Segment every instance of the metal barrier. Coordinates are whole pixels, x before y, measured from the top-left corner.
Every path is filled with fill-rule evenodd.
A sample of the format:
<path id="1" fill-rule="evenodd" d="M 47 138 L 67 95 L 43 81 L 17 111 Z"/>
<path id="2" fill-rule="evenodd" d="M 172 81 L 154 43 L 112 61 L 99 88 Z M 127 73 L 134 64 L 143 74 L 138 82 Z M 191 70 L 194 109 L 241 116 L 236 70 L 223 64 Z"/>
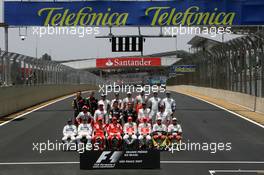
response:
<path id="1" fill-rule="evenodd" d="M 102 84 L 104 80 L 96 75 L 86 71 L 77 70 L 61 64 L 57 63 L 53 61 L 49 61 L 41 59 L 38 59 L 31 57 L 15 53 L 6 52 L 0 50 L 0 86 L 4 86 L 27 85 L 48 85 L 71 84 L 86 84 L 95 85 Z"/>
<path id="2" fill-rule="evenodd" d="M 250 35 L 237 38 L 224 43 L 220 43 L 208 50 L 202 50 L 194 54 L 190 54 L 178 64 L 187 64 L 196 65 L 197 69 L 195 73 L 187 73 L 172 79 L 167 82 L 170 84 L 175 84 L 179 85 L 181 84 L 215 88 L 218 89 L 222 89 L 244 93 L 256 96 L 264 97 L 264 31 L 257 31 L 259 32 Z"/>

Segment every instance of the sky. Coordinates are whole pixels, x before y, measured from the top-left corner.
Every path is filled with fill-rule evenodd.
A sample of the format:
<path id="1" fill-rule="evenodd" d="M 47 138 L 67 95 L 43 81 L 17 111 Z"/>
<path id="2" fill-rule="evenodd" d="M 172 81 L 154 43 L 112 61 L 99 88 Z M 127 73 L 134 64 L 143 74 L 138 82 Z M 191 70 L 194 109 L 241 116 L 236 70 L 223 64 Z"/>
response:
<path id="1" fill-rule="evenodd" d="M 26 33 L 26 28 L 17 29 L 19 28 L 9 28 L 9 51 L 35 57 L 35 56 L 39 57 L 44 54 L 47 53 L 52 56 L 52 60 L 68 60 L 90 58 L 99 58 L 120 56 L 139 55 L 139 53 L 111 53 L 111 44 L 108 39 L 103 39 L 95 38 L 95 35 L 87 35 L 82 38 L 76 35 L 67 35 L 61 36 L 51 35 L 47 35 L 40 37 L 36 35 L 33 35 L 33 28 L 28 28 Z M 170 51 L 175 51 L 177 46 L 177 50 L 184 50 L 188 51 L 190 46 L 187 43 L 194 35 L 187 34 L 189 35 L 177 35 L 177 42 L 175 38 L 147 38 L 144 44 L 144 55 L 149 54 Z M 111 33 L 120 35 L 122 34 L 127 35 L 138 34 L 138 28 L 129 27 L 113 28 Z M 147 27 L 145 28 L 141 28 L 141 33 L 148 35 L 158 35 L 161 28 Z M 4 50 L 4 31 L 2 27 L 0 30 L 0 48 Z M 100 35 L 109 35 L 109 28 L 105 27 L 99 29 Z M 0 22 L 3 22 L 2 7 L 3 0 L 0 0 Z M 206 37 L 220 41 L 222 40 L 222 35 L 214 37 L 206 36 Z M 225 40 L 228 40 L 237 36 L 233 35 L 228 35 L 230 36 L 225 36 Z M 22 42 L 20 35 L 27 35 L 25 40 Z"/>

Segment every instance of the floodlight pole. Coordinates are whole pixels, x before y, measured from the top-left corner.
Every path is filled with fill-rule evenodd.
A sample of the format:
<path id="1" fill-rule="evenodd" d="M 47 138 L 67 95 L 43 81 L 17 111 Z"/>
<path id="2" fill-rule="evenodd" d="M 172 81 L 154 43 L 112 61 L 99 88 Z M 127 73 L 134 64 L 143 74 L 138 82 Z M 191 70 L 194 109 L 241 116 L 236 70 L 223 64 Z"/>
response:
<path id="1" fill-rule="evenodd" d="M 4 35 L 5 41 L 5 51 L 8 52 L 8 26 L 4 21 L 4 15 L 5 17 L 4 11 L 5 7 L 5 3 L 3 0 L 2 8 L 2 12 L 3 10 L 2 15 L 2 22 L 0 22 L 0 27 L 4 27 L 4 31 L 5 35 L 4 33 L 5 37 Z"/>
<path id="2" fill-rule="evenodd" d="M 8 27 L 6 26 L 4 27 L 5 35 L 5 51 L 8 52 Z"/>
<path id="3" fill-rule="evenodd" d="M 8 26 L 4 23 L 0 23 L 0 27 L 3 27 L 4 28 L 4 32 L 5 34 L 4 33 L 5 43 L 5 51 L 8 52 Z"/>

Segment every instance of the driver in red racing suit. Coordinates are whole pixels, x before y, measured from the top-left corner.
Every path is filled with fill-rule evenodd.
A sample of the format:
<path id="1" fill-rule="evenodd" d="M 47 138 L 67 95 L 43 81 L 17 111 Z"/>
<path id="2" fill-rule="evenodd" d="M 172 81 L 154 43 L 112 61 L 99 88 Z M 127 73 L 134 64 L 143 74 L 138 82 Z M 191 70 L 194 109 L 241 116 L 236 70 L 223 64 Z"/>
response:
<path id="1" fill-rule="evenodd" d="M 103 150 L 104 149 L 106 144 L 105 143 L 105 134 L 106 124 L 103 123 L 103 117 L 99 116 L 101 117 L 98 117 L 97 121 L 94 125 L 94 131 L 93 135 L 92 140 L 94 144 L 97 143 L 99 143 L 99 145 L 98 145 L 100 150 Z"/>
<path id="2" fill-rule="evenodd" d="M 110 149 L 112 149 L 112 142 L 115 137 L 118 141 L 118 145 L 117 143 L 118 148 L 120 148 L 122 141 L 122 136 L 123 130 L 121 125 L 117 122 L 117 118 L 115 117 L 116 116 L 112 117 L 112 123 L 109 124 L 107 128 L 108 140 Z"/>

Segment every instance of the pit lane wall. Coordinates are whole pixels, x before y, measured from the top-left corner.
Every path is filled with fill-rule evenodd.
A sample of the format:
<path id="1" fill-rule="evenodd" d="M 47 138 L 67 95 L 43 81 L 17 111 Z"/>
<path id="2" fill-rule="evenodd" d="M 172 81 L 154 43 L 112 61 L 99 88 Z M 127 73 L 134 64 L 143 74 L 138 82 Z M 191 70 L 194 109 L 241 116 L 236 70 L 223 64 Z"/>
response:
<path id="1" fill-rule="evenodd" d="M 5 87 L 1 87 L 0 90 L 0 117 L 2 117 L 22 110 L 33 106 L 46 101 L 51 100 L 55 98 L 70 94 L 76 92 L 80 90 L 94 90 L 98 87 L 91 85 L 41 85 L 37 86 L 23 86 Z"/>
<path id="2" fill-rule="evenodd" d="M 219 89 L 209 88 L 195 86 L 185 85 L 178 85 L 176 86 L 167 86 L 167 89 L 173 91 L 179 92 L 179 93 L 183 92 L 187 92 L 200 94 L 205 96 L 209 96 L 213 98 L 224 100 L 235 104 L 240 105 L 254 111 L 255 108 L 256 113 L 257 112 L 264 113 L 264 98 L 257 97 L 246 94 Z"/>

